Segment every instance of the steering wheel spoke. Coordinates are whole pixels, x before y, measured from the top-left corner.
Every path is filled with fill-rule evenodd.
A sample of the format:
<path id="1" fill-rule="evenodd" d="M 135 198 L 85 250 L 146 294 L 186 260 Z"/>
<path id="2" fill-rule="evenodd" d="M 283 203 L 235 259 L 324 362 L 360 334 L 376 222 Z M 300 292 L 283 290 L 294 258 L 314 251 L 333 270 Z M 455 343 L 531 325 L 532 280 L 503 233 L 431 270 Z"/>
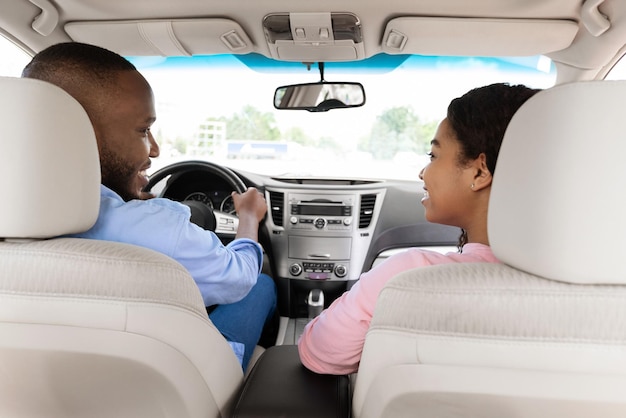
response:
<path id="1" fill-rule="evenodd" d="M 150 192 L 158 184 L 169 176 L 173 176 L 182 173 L 192 171 L 202 171 L 207 172 L 219 177 L 231 186 L 233 190 L 239 193 L 245 192 L 247 187 L 237 174 L 228 168 L 206 161 L 196 160 L 198 161 L 186 161 L 172 164 L 157 171 L 150 178 L 148 183 L 143 191 Z M 192 214 L 192 221 L 205 229 L 209 229 L 226 238 L 234 238 L 237 231 L 239 220 L 234 212 L 230 213 L 215 210 L 211 211 L 208 207 L 204 208 L 200 207 L 202 203 L 190 200 L 182 202 L 191 208 Z M 166 197 L 167 190 L 170 185 L 166 185 L 160 195 Z"/>
<path id="2" fill-rule="evenodd" d="M 230 236 L 235 237 L 237 230 L 239 221 L 238 216 L 227 213 L 219 211 L 214 210 L 214 213 L 216 221 L 216 227 L 214 232 L 219 235 Z"/>

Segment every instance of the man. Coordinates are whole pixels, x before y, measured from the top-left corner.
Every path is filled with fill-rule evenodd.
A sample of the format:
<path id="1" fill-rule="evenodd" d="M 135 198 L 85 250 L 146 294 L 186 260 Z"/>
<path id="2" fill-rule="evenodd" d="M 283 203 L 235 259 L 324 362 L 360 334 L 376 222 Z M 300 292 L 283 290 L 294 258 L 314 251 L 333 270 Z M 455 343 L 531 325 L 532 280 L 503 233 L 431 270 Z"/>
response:
<path id="1" fill-rule="evenodd" d="M 142 191 L 148 181 L 146 174 L 151 165 L 151 159 L 159 156 L 159 147 L 149 130 L 156 119 L 153 93 L 149 84 L 131 63 L 121 56 L 108 50 L 92 45 L 71 42 L 54 45 L 38 53 L 23 70 L 22 76 L 47 81 L 64 89 L 84 107 L 94 127 L 100 158 L 102 176 L 100 214 L 94 227 L 76 237 L 123 242 L 150 248 L 174 258 L 188 270 L 198 285 L 206 306 L 218 305 L 209 315 L 214 324 L 231 344 L 245 369 L 255 346 L 258 342 L 264 325 L 273 315 L 276 305 L 276 291 L 273 279 L 261 273 L 263 253 L 258 241 L 258 225 L 266 212 L 266 203 L 262 195 L 253 187 L 240 194 L 233 192 L 233 201 L 240 221 L 235 241 L 224 246 L 216 235 L 191 223 L 189 209 L 180 203 L 152 196 Z"/>

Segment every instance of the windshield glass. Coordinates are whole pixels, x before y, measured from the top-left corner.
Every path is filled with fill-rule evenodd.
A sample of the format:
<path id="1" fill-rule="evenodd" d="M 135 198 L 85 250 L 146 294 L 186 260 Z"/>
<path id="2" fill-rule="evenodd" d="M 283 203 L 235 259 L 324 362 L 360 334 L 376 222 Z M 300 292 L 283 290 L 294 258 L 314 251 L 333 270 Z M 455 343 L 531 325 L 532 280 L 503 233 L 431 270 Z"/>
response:
<path id="1" fill-rule="evenodd" d="M 448 103 L 472 88 L 496 82 L 522 83 L 532 87 L 547 88 L 555 83 L 555 70 L 546 57 L 509 58 L 435 57 L 396 55 L 381 55 L 356 63 L 325 63 L 324 80 L 335 82 L 358 82 L 364 85 L 366 99 L 365 106 L 312 113 L 304 110 L 275 110 L 273 99 L 276 88 L 289 84 L 318 82 L 321 78 L 317 65 L 274 61 L 254 54 L 242 56 L 222 55 L 184 58 L 128 57 L 152 84 L 156 99 L 158 120 L 153 128 L 153 133 L 161 147 L 161 156 L 153 161 L 152 172 L 170 163 L 186 159 L 207 160 L 241 170 L 277 176 L 352 178 L 415 179 L 428 160 L 426 154 L 437 125 L 445 115 Z"/>

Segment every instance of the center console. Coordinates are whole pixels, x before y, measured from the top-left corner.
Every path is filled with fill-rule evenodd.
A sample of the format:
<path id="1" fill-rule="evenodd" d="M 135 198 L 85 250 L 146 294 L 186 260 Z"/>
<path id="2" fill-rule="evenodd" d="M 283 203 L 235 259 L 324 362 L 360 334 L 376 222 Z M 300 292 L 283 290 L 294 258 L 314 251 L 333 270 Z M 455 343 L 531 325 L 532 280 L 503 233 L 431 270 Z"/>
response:
<path id="1" fill-rule="evenodd" d="M 279 293 L 279 312 L 283 318 L 309 318 L 308 300 L 312 291 L 322 290 L 324 297 L 324 308 L 352 285 L 360 277 L 385 194 L 385 188 L 363 187 L 318 187 L 266 187 L 266 197 L 270 211 L 268 222 L 277 284 Z"/>

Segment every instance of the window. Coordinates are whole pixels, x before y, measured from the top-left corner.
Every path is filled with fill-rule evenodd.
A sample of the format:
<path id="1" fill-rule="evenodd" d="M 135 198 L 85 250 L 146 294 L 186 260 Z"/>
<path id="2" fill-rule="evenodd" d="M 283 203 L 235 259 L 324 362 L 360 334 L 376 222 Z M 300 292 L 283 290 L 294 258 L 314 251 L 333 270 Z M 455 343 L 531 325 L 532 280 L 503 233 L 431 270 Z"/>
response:
<path id="1" fill-rule="evenodd" d="M 3 36 L 0 35 L 0 76 L 8 76 L 19 77 L 25 65 L 30 61 L 31 57 L 10 41 Z"/>
<path id="2" fill-rule="evenodd" d="M 275 88 L 288 84 L 320 81 L 320 76 L 317 66 L 274 61 L 254 54 L 240 56 L 226 55 L 165 58 L 159 57 L 129 57 L 152 85 L 155 94 L 158 119 L 152 131 L 161 147 L 161 156 L 153 161 L 152 171 L 183 159 L 204 159 L 236 169 L 271 175 L 292 175 L 318 177 L 361 177 L 415 180 L 428 161 L 426 154 L 438 123 L 445 116 L 448 103 L 472 88 L 496 82 L 522 83 L 532 87 L 551 87 L 555 79 L 554 67 L 549 59 L 542 57 L 511 58 L 410 56 L 381 54 L 361 62 L 345 63 L 326 63 L 324 80 L 340 82 L 360 82 L 365 86 L 366 102 L 363 107 L 312 113 L 301 110 L 277 110 L 273 108 Z"/>
<path id="3" fill-rule="evenodd" d="M 622 57 L 609 72 L 605 78 L 607 80 L 626 80 L 626 60 L 622 55 Z"/>

